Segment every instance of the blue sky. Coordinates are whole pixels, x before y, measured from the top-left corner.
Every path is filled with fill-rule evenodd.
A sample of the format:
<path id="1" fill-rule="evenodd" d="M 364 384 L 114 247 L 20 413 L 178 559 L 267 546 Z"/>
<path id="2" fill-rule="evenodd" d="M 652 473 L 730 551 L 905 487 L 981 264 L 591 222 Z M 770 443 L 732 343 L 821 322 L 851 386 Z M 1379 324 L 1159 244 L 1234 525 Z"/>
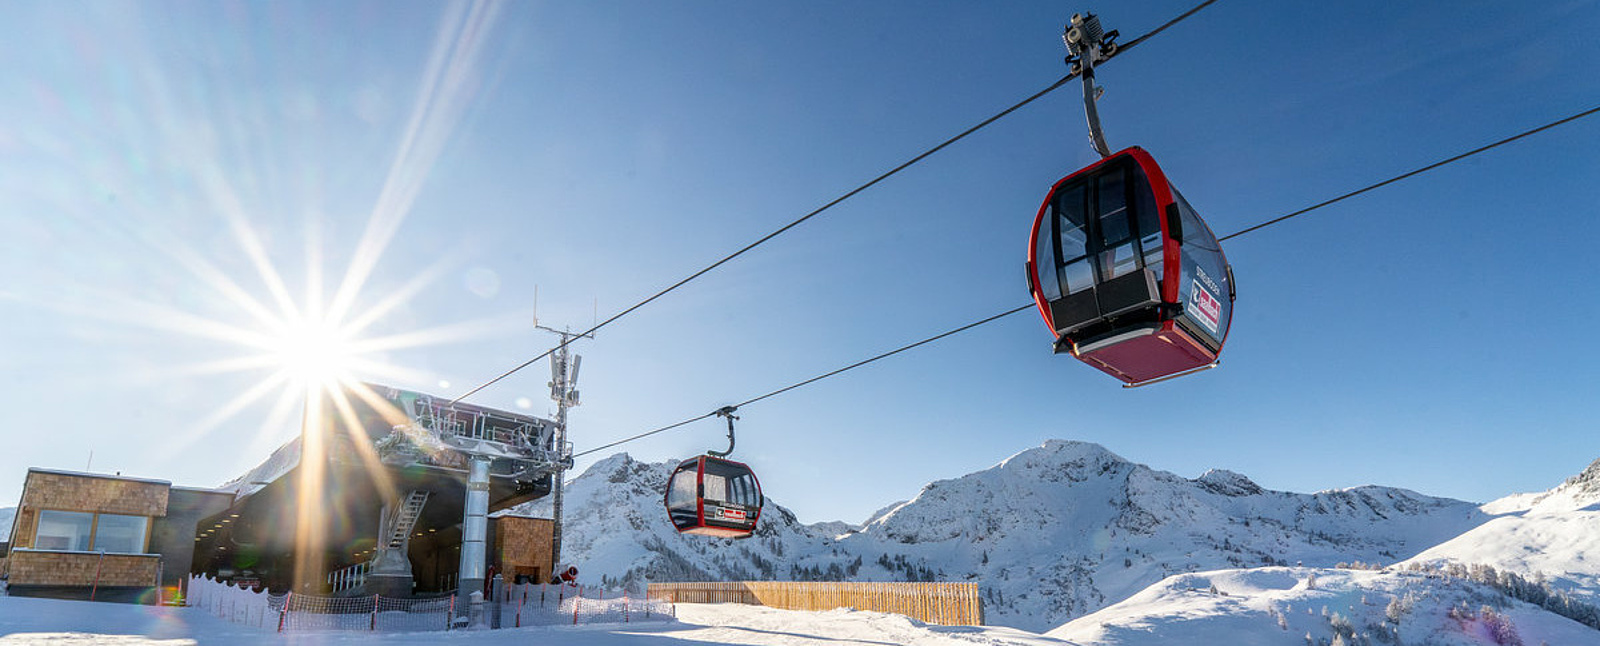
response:
<path id="1" fill-rule="evenodd" d="M 248 303 L 280 311 L 270 275 L 296 308 L 333 300 L 349 267 L 360 269 L 349 315 L 375 314 L 365 337 L 425 334 L 364 357 L 392 368 L 361 377 L 453 397 L 550 347 L 541 324 L 583 329 L 1053 82 L 1064 73 L 1059 33 L 1073 7 L 1059 3 L 880 2 L 520 2 L 486 7 L 428 3 L 11 3 L 0 9 L 0 295 L 0 385 L 10 394 L 9 450 L 0 456 L 0 497 L 18 491 L 27 466 L 114 471 L 209 487 L 241 473 L 298 430 L 263 367 L 241 368 L 247 349 L 215 330 L 261 328 Z M 1136 391 L 1049 349 L 1049 334 L 1031 311 L 743 409 L 737 456 L 757 467 L 768 495 L 810 521 L 851 519 L 1055 437 L 1097 442 L 1130 459 L 1193 478 L 1209 468 L 1235 469 L 1271 488 L 1305 491 L 1378 483 L 1475 501 L 1550 487 L 1600 456 L 1594 413 L 1600 346 L 1593 335 L 1599 116 L 1228 242 L 1240 297 L 1220 370 Z M 1103 119 L 1112 147 L 1145 146 L 1221 236 L 1600 103 L 1600 3 L 1289 3 L 1223 0 L 1101 69 Z M 1071 85 L 628 317 L 578 347 L 585 357 L 572 438 L 578 451 L 731 404 L 1029 301 L 1022 270 L 1032 216 L 1054 180 L 1092 161 L 1076 87 Z M 1085 7 L 1129 40 L 1189 8 L 1189 0 L 1144 0 Z M 545 414 L 550 410 L 542 364 L 472 397 L 476 403 Z M 721 447 L 721 427 L 709 420 L 624 447 L 655 461 Z"/>

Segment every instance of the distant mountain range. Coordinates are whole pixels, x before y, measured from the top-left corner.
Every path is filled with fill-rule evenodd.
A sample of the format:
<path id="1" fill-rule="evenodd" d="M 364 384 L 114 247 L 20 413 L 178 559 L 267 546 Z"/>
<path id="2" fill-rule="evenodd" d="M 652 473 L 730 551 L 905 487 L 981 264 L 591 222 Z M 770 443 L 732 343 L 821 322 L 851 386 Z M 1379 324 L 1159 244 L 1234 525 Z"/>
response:
<path id="1" fill-rule="evenodd" d="M 1370 486 L 1308 494 L 1264 490 L 1242 474 L 1214 470 L 1192 480 L 1131 462 L 1095 444 L 1052 440 L 983 471 L 926 485 L 916 498 L 884 509 L 859 528 L 836 522 L 804 526 L 770 496 L 757 535 L 742 541 L 679 536 L 667 522 L 660 499 L 672 462 L 647 464 L 620 453 L 597 463 L 568 484 L 563 555 L 592 580 L 635 584 L 651 580 L 935 580 L 980 582 L 988 622 L 1042 632 L 1131 598 L 1173 577 L 1211 571 L 1261 568 L 1294 571 L 1354 563 L 1389 565 L 1415 558 L 1436 564 L 1469 559 L 1531 576 L 1537 569 L 1562 589 L 1593 591 L 1596 567 L 1585 568 L 1595 532 L 1577 532 L 1589 512 L 1582 505 L 1598 479 L 1588 471 L 1554 491 L 1483 506 L 1394 488 Z M 1518 519 L 1539 536 L 1582 536 L 1551 541 L 1547 557 L 1516 556 L 1509 542 L 1471 538 L 1475 529 L 1500 537 L 1499 523 Z M 540 500 L 518 511 L 548 515 L 548 503 Z M 1555 521 L 1533 512 L 1542 509 L 1568 520 Z M 1568 532 L 1547 526 L 1566 522 Z"/>

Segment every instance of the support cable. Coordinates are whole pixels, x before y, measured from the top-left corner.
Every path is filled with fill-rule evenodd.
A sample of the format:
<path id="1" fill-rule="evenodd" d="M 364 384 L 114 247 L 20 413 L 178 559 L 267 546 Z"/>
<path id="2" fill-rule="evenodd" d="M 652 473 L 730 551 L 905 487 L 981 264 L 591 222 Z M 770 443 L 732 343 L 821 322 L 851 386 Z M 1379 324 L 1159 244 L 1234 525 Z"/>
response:
<path id="1" fill-rule="evenodd" d="M 1077 76 L 1070 73 L 1045 88 L 1022 100 L 880 175 L 730 254 L 703 268 L 595 325 L 577 336 L 587 336 L 730 261 L 889 178 L 1061 87 Z M 571 342 L 564 340 L 561 344 L 536 356 L 453 399 L 450 404 L 455 404 L 548 356 Z M 1195 7 L 1151 31 L 1121 47 L 1126 50 L 1193 15 L 1217 0 L 1206 0 Z"/>
<path id="2" fill-rule="evenodd" d="M 722 414 L 724 410 L 737 409 L 840 374 L 970 329 L 975 328 L 1034 307 L 1034 303 L 1030 302 L 1024 305 L 1009 310 L 924 339 L 823 374 L 796 383 L 718 410 L 580 452 L 573 455 L 574 459 L 609 448 L 671 430 L 698 421 Z"/>
<path id="3" fill-rule="evenodd" d="M 1220 238 L 1220 242 L 1252 232 L 1370 191 L 1421 174 L 1538 133 L 1576 120 L 1600 112 L 1600 105 L 1589 109 L 1503 139 L 1388 179 L 1291 213 L 1286 214 Z"/>
<path id="4" fill-rule="evenodd" d="M 1258 224 L 1220 238 L 1221 241 L 1244 235 L 1372 190 L 1407 179 L 1529 136 L 1600 112 L 1600 105 L 1475 149 L 1385 180 L 1314 205 Z M 1034 307 L 1036 303 L 1030 302 L 1020 306 L 872 357 L 741 402 L 732 408 L 740 408 L 811 384 L 970 329 L 990 323 Z M 576 458 L 678 428 L 717 415 L 715 411 L 574 454 Z"/>

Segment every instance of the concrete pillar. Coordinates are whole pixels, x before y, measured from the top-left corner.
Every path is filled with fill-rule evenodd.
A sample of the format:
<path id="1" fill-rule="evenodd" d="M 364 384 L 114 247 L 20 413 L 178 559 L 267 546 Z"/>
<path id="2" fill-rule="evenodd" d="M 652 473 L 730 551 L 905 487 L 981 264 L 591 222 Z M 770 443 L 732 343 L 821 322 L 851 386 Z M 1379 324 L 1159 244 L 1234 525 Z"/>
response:
<path id="1" fill-rule="evenodd" d="M 411 598 L 413 591 L 413 572 L 409 557 L 409 537 L 399 549 L 389 549 L 387 545 L 397 514 L 397 507 L 392 504 L 385 504 L 380 512 L 379 532 L 376 552 L 372 568 L 367 574 L 363 587 L 364 595 L 379 595 L 391 598 Z"/>
<path id="2" fill-rule="evenodd" d="M 475 455 L 470 458 L 469 476 L 465 500 L 459 573 L 458 603 L 468 602 L 471 592 L 483 592 L 486 574 L 486 562 L 487 514 L 489 491 L 489 474 L 491 458 Z"/>

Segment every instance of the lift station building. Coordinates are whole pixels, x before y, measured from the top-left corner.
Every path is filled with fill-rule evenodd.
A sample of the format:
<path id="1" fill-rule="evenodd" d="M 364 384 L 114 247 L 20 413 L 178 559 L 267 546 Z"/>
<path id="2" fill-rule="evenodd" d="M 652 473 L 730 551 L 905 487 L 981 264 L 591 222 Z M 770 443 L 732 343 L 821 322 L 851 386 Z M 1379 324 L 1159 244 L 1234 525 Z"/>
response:
<path id="1" fill-rule="evenodd" d="M 569 465 L 571 452 L 556 421 L 446 400 L 421 393 L 373 384 L 352 384 L 309 408 L 301 434 L 244 475 L 215 489 L 174 486 L 167 481 L 30 468 L 12 529 L 10 548 L 0 564 L 11 594 L 153 602 L 159 589 L 173 590 L 193 572 L 243 586 L 310 594 L 409 597 L 473 589 L 494 573 L 539 581 L 549 576 L 553 568 L 553 521 L 504 514 L 504 510 L 548 495 L 560 470 Z"/>

